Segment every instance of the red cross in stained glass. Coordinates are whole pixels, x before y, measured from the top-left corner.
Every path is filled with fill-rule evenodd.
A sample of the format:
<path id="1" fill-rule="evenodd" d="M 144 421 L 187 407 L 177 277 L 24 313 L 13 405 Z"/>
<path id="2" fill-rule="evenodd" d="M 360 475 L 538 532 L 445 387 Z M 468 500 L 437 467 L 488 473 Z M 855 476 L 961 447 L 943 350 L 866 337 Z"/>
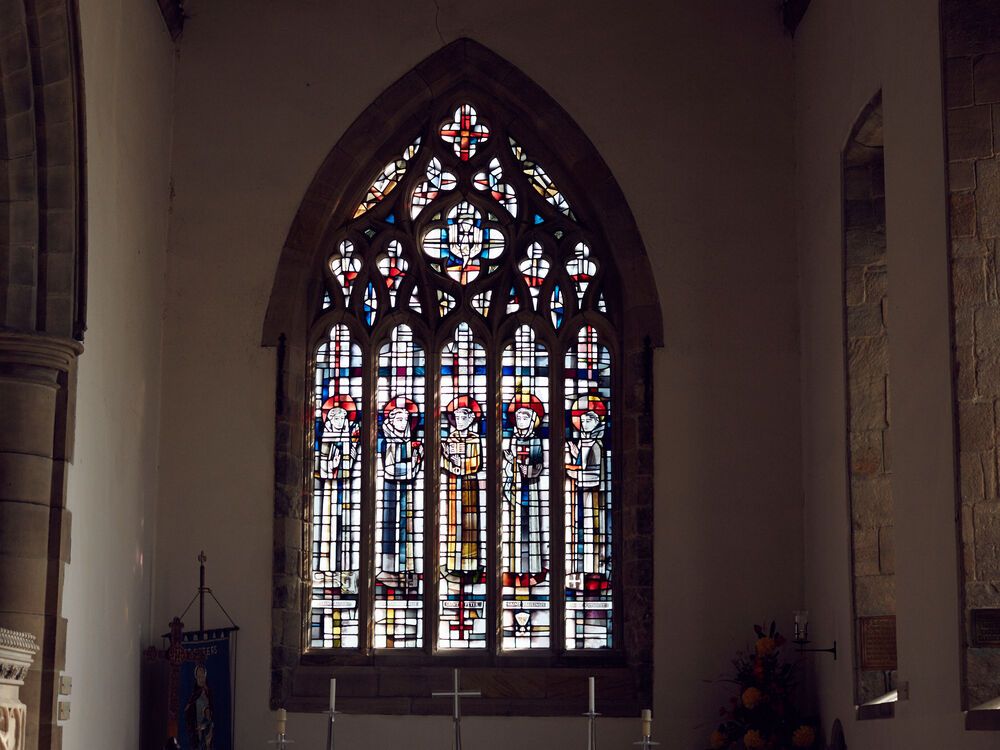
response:
<path id="1" fill-rule="evenodd" d="M 455 153 L 463 161 L 467 161 L 475 154 L 477 146 L 487 141 L 489 137 L 489 127 L 477 122 L 478 118 L 476 110 L 469 104 L 463 104 L 455 112 L 454 121 L 442 125 L 439 134 L 445 142 L 452 144 Z"/>

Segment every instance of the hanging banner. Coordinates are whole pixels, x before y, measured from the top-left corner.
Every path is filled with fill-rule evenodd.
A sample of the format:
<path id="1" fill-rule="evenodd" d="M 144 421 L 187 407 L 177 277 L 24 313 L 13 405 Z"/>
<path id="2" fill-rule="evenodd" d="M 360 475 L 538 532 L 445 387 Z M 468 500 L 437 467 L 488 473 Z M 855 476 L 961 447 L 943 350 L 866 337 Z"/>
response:
<path id="1" fill-rule="evenodd" d="M 183 646 L 190 656 L 180 666 L 179 685 L 179 714 L 178 741 L 182 750 L 233 750 L 230 663 L 230 641 L 228 635 L 204 640 L 187 640 L 193 634 L 186 634 Z"/>

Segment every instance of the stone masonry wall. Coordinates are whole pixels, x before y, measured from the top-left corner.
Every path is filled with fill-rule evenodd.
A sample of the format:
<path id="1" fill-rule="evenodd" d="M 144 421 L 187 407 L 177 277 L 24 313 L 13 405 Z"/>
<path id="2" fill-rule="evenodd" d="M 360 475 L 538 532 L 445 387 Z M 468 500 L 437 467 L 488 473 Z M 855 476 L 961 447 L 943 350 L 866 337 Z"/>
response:
<path id="1" fill-rule="evenodd" d="M 852 520 L 852 542 L 855 618 L 895 614 L 894 518 L 891 473 L 888 337 L 888 281 L 881 107 L 878 99 L 866 111 L 844 154 L 844 208 L 845 254 L 844 273 L 845 336 L 847 352 L 849 468 Z M 882 672 L 863 672 L 858 668 L 857 702 L 866 703 L 887 691 Z"/>
<path id="2" fill-rule="evenodd" d="M 961 535 L 966 635 L 970 608 L 1000 607 L 1000 493 L 997 480 L 1000 443 L 1000 287 L 997 276 L 1000 229 L 1000 5 L 982 0 L 947 0 L 942 4 L 946 73 L 947 135 L 950 199 L 951 265 L 954 324 L 955 393 L 957 397 Z M 1000 650 L 966 648 L 966 701 L 969 708 L 1000 696 Z"/>

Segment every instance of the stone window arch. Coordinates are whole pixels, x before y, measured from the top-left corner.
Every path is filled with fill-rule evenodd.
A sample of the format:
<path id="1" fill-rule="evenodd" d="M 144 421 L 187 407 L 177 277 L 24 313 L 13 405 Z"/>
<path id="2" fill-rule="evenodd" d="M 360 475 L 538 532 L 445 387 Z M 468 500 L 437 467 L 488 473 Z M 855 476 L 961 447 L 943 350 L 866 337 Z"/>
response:
<path id="1" fill-rule="evenodd" d="M 484 697 L 471 711 L 532 715 L 577 713 L 590 673 L 602 680 L 603 713 L 629 716 L 650 700 L 652 684 L 652 347 L 662 345 L 660 309 L 641 239 L 621 191 L 593 146 L 563 110 L 521 72 L 476 42 L 461 40 L 440 50 L 390 87 L 351 126 L 322 164 L 300 206 L 279 261 L 262 340 L 277 349 L 272 704 L 296 710 L 322 710 L 328 676 L 342 677 L 344 710 L 374 713 L 438 713 L 442 707 L 428 698 L 432 689 L 446 688 L 452 666 L 474 670 Z M 599 475 L 611 533 L 602 537 L 591 524 L 579 546 L 565 538 L 578 532 L 570 492 L 586 498 L 582 452 L 601 456 Z M 504 604 L 528 592 L 547 607 L 548 630 L 506 615 Z M 512 543 L 513 537 L 544 525 L 527 508 L 542 508 L 549 559 L 539 563 L 540 545 Z M 548 489 L 539 504 L 536 489 L 509 487 L 532 459 Z M 611 585 L 605 610 L 570 603 L 592 584 Z M 608 435 L 596 440 L 588 420 L 608 425 Z M 614 560 L 603 578 L 593 572 L 607 556 Z M 523 504 L 502 502 L 506 492 L 525 494 Z M 611 628 L 594 626 L 599 617 L 610 618 Z M 542 578 L 551 585 L 537 598 Z M 526 425 L 514 427 L 520 409 Z"/>
<path id="2" fill-rule="evenodd" d="M 885 182 L 882 104 L 880 91 L 859 115 L 843 153 L 844 215 L 844 301 L 848 434 L 848 471 L 852 526 L 852 575 L 855 622 L 855 698 L 861 718 L 892 716 L 892 703 L 885 698 L 895 689 L 895 555 L 893 485 L 892 481 L 888 303 L 889 273 L 885 212 Z M 875 653 L 870 646 L 876 642 L 893 644 Z"/>

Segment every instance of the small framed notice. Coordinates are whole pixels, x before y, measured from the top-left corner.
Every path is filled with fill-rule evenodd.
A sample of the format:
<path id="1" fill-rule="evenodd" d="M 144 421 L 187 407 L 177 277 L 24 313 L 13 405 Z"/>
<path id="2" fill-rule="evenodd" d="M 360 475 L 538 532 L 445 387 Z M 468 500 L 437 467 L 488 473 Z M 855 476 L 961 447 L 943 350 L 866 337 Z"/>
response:
<path id="1" fill-rule="evenodd" d="M 1000 609 L 994 608 L 986 609 L 971 609 L 971 643 L 972 647 L 991 648 L 1000 648 Z"/>
<path id="2" fill-rule="evenodd" d="M 897 669 L 896 626 L 896 619 L 894 615 L 859 617 L 860 669 L 864 671 L 892 671 Z"/>

